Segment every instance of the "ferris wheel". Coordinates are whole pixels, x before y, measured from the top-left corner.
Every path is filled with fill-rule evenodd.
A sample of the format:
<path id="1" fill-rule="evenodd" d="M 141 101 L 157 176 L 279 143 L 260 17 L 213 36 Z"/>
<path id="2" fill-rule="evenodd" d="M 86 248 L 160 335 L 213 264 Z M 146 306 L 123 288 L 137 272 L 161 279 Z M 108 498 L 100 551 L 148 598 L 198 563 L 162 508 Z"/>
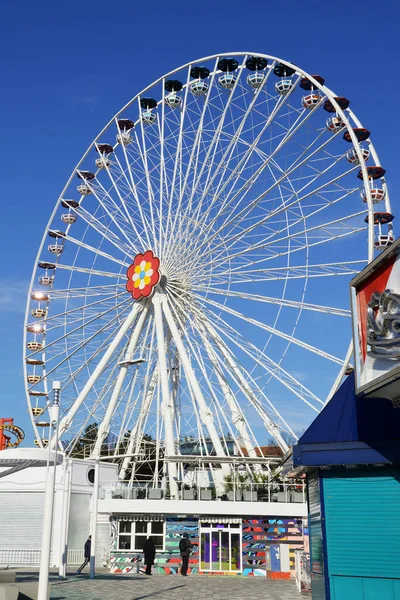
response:
<path id="1" fill-rule="evenodd" d="M 262 54 L 230 53 L 205 58 L 180 67 L 155 81 L 126 104 L 99 133 L 77 165 L 58 199 L 40 245 L 30 287 L 25 323 L 24 358 L 27 398 L 37 445 L 47 446 L 49 420 L 46 416 L 52 380 L 62 381 L 60 433 L 63 452 L 72 455 L 90 427 L 95 425 L 91 456 L 97 456 L 106 444 L 119 459 L 122 480 L 138 461 L 143 437 L 154 440 L 166 463 L 169 477 L 176 480 L 185 461 L 184 448 L 194 444 L 199 455 L 229 456 L 233 444 L 236 453 L 254 458 L 269 437 L 286 451 L 288 437 L 294 439 L 318 412 L 349 366 L 350 314 L 346 295 L 350 278 L 394 239 L 389 195 L 379 160 L 369 134 L 349 108 L 350 100 L 331 92 L 320 75 L 310 75 L 290 62 Z"/>

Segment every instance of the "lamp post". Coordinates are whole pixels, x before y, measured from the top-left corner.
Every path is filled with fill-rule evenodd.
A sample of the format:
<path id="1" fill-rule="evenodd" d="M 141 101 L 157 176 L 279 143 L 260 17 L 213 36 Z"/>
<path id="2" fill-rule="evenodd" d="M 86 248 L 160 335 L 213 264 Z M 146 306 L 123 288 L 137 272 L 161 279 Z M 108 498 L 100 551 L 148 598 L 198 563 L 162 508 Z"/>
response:
<path id="1" fill-rule="evenodd" d="M 54 432 L 55 440 L 53 469 L 51 470 L 51 435 L 48 444 L 48 460 L 46 476 L 43 522 L 40 569 L 39 573 L 38 600 L 47 600 L 48 594 L 49 567 L 51 547 L 52 527 L 55 485 L 57 458 L 58 436 L 59 415 L 60 405 L 61 385 L 61 381 L 54 381 L 52 386 L 53 392 L 53 399 L 49 409 L 51 425 Z"/>

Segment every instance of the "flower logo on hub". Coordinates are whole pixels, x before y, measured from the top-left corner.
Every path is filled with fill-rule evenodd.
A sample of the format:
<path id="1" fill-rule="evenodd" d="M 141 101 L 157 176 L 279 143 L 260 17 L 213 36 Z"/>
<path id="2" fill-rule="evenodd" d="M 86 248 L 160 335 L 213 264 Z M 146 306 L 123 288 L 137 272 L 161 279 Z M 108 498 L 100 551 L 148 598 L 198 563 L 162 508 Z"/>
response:
<path id="1" fill-rule="evenodd" d="M 128 281 L 126 287 L 127 291 L 131 293 L 133 298 L 137 300 L 143 297 L 149 297 L 153 291 L 160 278 L 159 267 L 160 262 L 158 258 L 154 256 L 152 251 L 150 250 L 136 256 L 133 263 L 128 269 L 127 274 Z"/>

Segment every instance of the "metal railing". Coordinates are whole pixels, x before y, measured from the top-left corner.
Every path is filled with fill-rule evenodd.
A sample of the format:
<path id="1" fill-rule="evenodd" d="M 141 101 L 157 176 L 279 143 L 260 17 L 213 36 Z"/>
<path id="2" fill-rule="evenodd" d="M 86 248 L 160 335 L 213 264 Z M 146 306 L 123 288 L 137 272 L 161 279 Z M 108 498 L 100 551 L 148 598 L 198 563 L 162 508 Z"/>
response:
<path id="1" fill-rule="evenodd" d="M 16 566 L 20 565 L 33 566 L 40 564 L 41 549 L 0 549 L 0 565 L 9 565 Z"/>
<path id="2" fill-rule="evenodd" d="M 153 482 L 137 484 L 108 482 L 103 482 L 100 486 L 99 499 L 162 500 L 197 500 L 208 501 L 215 500 L 233 502 L 266 502 L 289 503 L 306 503 L 306 487 L 305 482 L 297 483 L 278 483 L 274 482 L 264 483 L 231 483 L 225 485 L 225 491 L 217 491 L 214 486 L 210 485 L 206 487 L 190 487 L 182 484 L 178 493 L 178 498 L 172 498 L 169 492 L 169 486 L 155 488 Z"/>

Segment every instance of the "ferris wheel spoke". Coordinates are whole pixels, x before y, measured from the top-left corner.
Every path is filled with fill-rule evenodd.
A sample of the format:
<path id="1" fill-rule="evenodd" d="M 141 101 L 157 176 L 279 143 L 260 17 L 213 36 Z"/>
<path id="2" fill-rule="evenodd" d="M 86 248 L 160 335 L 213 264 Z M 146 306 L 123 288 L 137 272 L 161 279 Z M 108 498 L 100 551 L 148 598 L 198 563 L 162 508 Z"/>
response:
<path id="1" fill-rule="evenodd" d="M 261 131 L 253 142 L 249 145 L 247 150 L 233 171 L 226 179 L 223 185 L 219 184 L 213 195 L 212 201 L 202 217 L 203 223 L 208 217 L 211 210 L 218 201 L 225 189 L 233 181 L 231 192 L 250 158 L 252 153 L 257 147 L 265 132 L 270 126 L 272 122 L 279 112 L 285 105 L 291 94 L 297 86 L 298 79 L 291 92 L 286 96 L 281 96 L 268 118 Z M 231 159 L 235 150 L 237 141 L 239 140 L 251 108 L 253 107 L 251 103 L 238 129 L 232 137 L 230 144 L 215 171 L 215 176 L 211 179 L 210 184 L 214 182 L 215 177 L 220 173 L 220 170 L 226 163 L 228 153 L 229 155 L 228 163 Z M 230 194 L 228 193 L 226 198 L 221 207 L 219 212 L 222 212 L 229 198 Z M 210 190 L 207 186 L 200 200 L 201 203 Z M 272 71 L 272 67 L 264 82 L 266 85 L 268 77 Z M 239 191 L 243 191 L 247 185 L 246 183 Z M 263 169 L 259 168 L 258 175 L 262 173 Z M 201 213 L 197 210 L 196 218 Z M 230 203 L 234 201 L 236 197 L 235 195 Z M 262 91 L 261 86 L 257 93 Z M 254 103 L 258 96 L 253 99 Z"/>
<path id="2" fill-rule="evenodd" d="M 62 236 L 66 241 L 70 242 L 79 247 L 89 251 L 110 261 L 123 266 L 124 267 L 128 267 L 129 263 L 118 259 L 107 253 L 84 242 L 72 237 L 69 235 Z M 57 265 L 58 269 L 59 267 L 58 263 Z"/>
<path id="3" fill-rule="evenodd" d="M 63 264 L 58 262 L 57 265 L 57 269 L 66 270 L 73 272 L 81 273 L 85 273 L 91 275 L 91 276 L 95 275 L 97 276 L 110 278 L 117 279 L 125 278 L 125 276 L 120 273 L 116 273 L 108 272 L 92 268 L 80 267 L 81 266 Z"/>
<path id="4" fill-rule="evenodd" d="M 226 297 L 235 297 L 260 302 L 291 307 L 298 309 L 302 309 L 342 316 L 351 317 L 351 312 L 347 309 L 342 309 L 334 307 L 313 304 L 285 299 L 286 298 L 276 298 L 247 293 L 208 287 L 209 286 L 193 286 L 193 289 L 204 292 L 208 291 L 213 294 L 222 295 Z"/>
<path id="5" fill-rule="evenodd" d="M 77 332 L 82 332 L 83 327 L 88 328 L 91 324 L 96 322 L 100 319 L 104 317 L 111 312 L 116 310 L 115 306 L 107 309 L 101 313 L 98 313 L 91 319 L 85 322 L 84 326 L 82 325 L 65 333 L 52 341 L 46 343 L 45 347 L 45 351 L 48 352 L 54 345 L 58 344 L 64 340 L 69 337 L 71 339 L 73 335 Z M 123 306 L 129 307 L 128 303 L 129 299 L 128 299 L 119 304 L 117 308 L 124 310 Z M 116 320 L 120 318 L 120 312 L 109 322 L 103 327 L 106 328 Z M 101 330 L 97 327 L 96 331 L 96 335 L 102 332 L 103 328 Z M 32 355 L 28 355 L 27 359 L 28 358 L 32 358 L 37 352 L 36 350 Z"/>
<path id="6" fill-rule="evenodd" d="M 178 217 L 180 218 L 185 191 L 187 187 L 190 174 L 197 155 L 199 146 L 202 139 L 203 131 L 203 124 L 207 110 L 209 105 L 209 101 L 213 87 L 217 61 L 216 59 L 214 69 L 211 75 L 209 89 L 204 101 L 203 108 L 201 112 L 197 129 L 194 142 L 193 143 L 185 173 L 183 175 L 183 182 L 175 211 L 175 215 L 172 224 L 170 232 L 167 233 L 169 239 L 171 239 L 173 233 L 177 228 L 177 223 Z M 168 245 L 165 252 L 166 256 L 168 256 L 169 250 Z M 186 106 L 186 112 L 188 110 Z"/>
<path id="7" fill-rule="evenodd" d="M 251 376 L 247 373 L 245 377 L 234 354 L 226 346 L 214 328 L 209 320 L 207 320 L 207 333 L 211 336 L 223 358 L 221 365 L 237 383 L 240 389 L 262 419 L 267 430 L 276 440 L 279 446 L 286 452 L 288 447 L 282 437 L 278 426 L 270 417 L 266 408 L 258 399 L 264 396 L 270 408 L 278 418 L 280 422 L 286 426 L 288 431 L 296 437 L 289 426 L 271 402 L 259 387 Z"/>
<path id="8" fill-rule="evenodd" d="M 311 196 L 320 192 L 330 185 L 335 183 L 355 170 L 354 166 L 353 168 L 344 173 L 338 175 L 329 181 L 324 183 L 317 188 L 309 192 L 301 198 L 298 197 L 297 193 L 292 195 L 293 201 L 283 203 L 278 207 L 268 212 L 266 216 L 255 223 L 236 233 L 225 239 L 223 244 L 231 244 L 235 241 L 251 234 L 254 230 L 258 229 L 273 218 L 299 204 Z M 260 198 L 265 196 L 268 192 L 278 184 L 275 183 L 265 192 L 252 202 L 250 206 L 243 209 L 236 215 L 233 216 L 230 223 L 236 222 L 236 229 L 240 223 L 237 219 L 247 215 L 251 208 L 257 205 Z M 201 242 L 197 250 L 201 250 L 205 244 L 215 239 L 229 225 L 229 221 L 225 221 L 225 223 L 204 242 Z M 219 242 L 214 246 L 212 251 L 222 247 L 223 243 Z M 211 249 L 203 254 L 206 256 L 211 253 Z M 308 183 L 300 191 L 304 190 L 309 184 Z"/>
<path id="9" fill-rule="evenodd" d="M 261 249 L 266 249 L 275 245 L 283 244 L 284 242 L 296 240 L 297 244 L 305 248 L 313 244 L 309 240 L 318 239 L 320 242 L 334 240 L 341 236 L 344 233 L 349 232 L 356 233 L 360 228 L 346 221 L 356 220 L 359 217 L 365 215 L 365 211 L 361 211 L 340 218 L 333 221 L 314 226 L 303 230 L 292 232 L 284 237 L 279 238 L 268 241 L 263 240 L 245 248 L 235 253 L 220 261 L 217 254 L 216 259 L 221 267 L 225 263 L 249 253 L 255 253 Z M 313 238 L 311 234 L 316 231 L 319 235 Z"/>
<path id="10" fill-rule="evenodd" d="M 121 236 L 125 238 L 130 247 L 132 243 L 130 238 L 126 232 L 126 225 L 130 225 L 129 219 L 127 219 L 124 213 L 104 187 L 99 180 L 95 180 L 96 184 L 90 181 L 91 185 L 87 184 L 92 194 L 104 211 L 114 224 Z M 108 202 L 112 209 L 122 220 L 122 224 L 120 224 L 114 215 L 107 206 Z M 104 196 L 101 199 L 99 191 Z"/>
<path id="11" fill-rule="evenodd" d="M 52 315 L 48 315 L 46 318 L 46 327 L 49 322 L 56 321 L 63 318 L 63 317 L 67 317 L 78 312 L 86 311 L 86 309 L 91 308 L 110 301 L 119 299 L 124 295 L 126 300 L 126 292 L 123 292 L 115 294 L 115 286 L 113 290 L 114 295 L 102 296 L 101 299 L 66 311 Z M 79 315 L 78 320 L 84 320 L 86 316 L 84 313 L 83 315 Z M 119 304 L 113 304 L 114 309 L 118 308 Z M 59 328 L 59 323 L 54 326 Z M 62 324 L 67 321 L 62 320 Z M 53 294 L 52 299 L 54 300 Z"/>
<path id="12" fill-rule="evenodd" d="M 112 291 L 114 293 L 114 297 L 118 295 L 118 288 L 125 288 L 125 284 L 109 284 L 98 286 L 82 287 L 59 289 L 52 289 L 51 294 L 51 299 L 61 299 L 78 298 L 83 297 L 83 298 L 100 296 L 104 296 L 108 297 Z M 52 317 L 49 315 L 48 319 Z"/>
<path id="13" fill-rule="evenodd" d="M 122 143 L 121 146 L 125 160 L 129 177 L 129 181 L 128 185 L 132 191 L 132 195 L 135 201 L 139 216 L 140 215 L 143 231 L 145 233 L 147 242 L 150 246 L 149 227 L 149 223 L 147 219 L 144 214 L 142 204 L 140 200 L 134 180 L 133 176 L 131 163 L 128 157 L 126 146 Z M 121 130 L 117 119 L 115 119 L 116 124 L 118 132 L 118 136 L 121 136 Z M 117 163 L 122 173 L 125 172 L 117 157 L 116 156 Z"/>
<path id="14" fill-rule="evenodd" d="M 127 207 L 124 199 L 121 195 L 119 187 L 116 183 L 109 167 L 106 165 L 105 171 L 106 171 L 114 189 L 116 194 L 118 197 L 120 205 L 123 209 L 123 213 L 118 209 L 119 213 L 123 214 L 124 220 L 127 220 L 134 234 L 138 239 L 140 244 L 143 245 L 143 241 L 142 237 L 137 228 Z M 129 184 L 124 172 L 121 169 L 121 173 L 124 177 L 127 183 L 128 188 L 129 192 L 133 191 Z M 100 184 L 102 190 L 105 195 L 110 197 L 103 186 Z M 125 235 L 125 237 L 128 241 L 131 246 L 133 240 L 130 240 L 129 235 Z M 99 152 L 99 146 L 96 143 L 96 147 Z M 115 160 L 118 160 L 117 156 Z M 118 163 L 120 165 L 119 160 Z M 113 203 L 117 206 L 117 204 Z"/>
<path id="15" fill-rule="evenodd" d="M 226 347 L 213 327 L 210 321 L 206 320 L 205 326 L 209 335 L 211 336 L 223 358 L 221 365 L 236 382 L 239 388 L 262 419 L 267 430 L 276 440 L 279 446 L 286 452 L 287 446 L 281 435 L 279 428 L 273 420 L 268 416 L 268 409 L 260 403 L 258 399 L 261 395 L 265 398 L 270 407 L 281 423 L 287 426 L 289 432 L 295 437 L 295 436 L 283 418 L 248 373 L 244 376 L 233 353 Z M 253 390 L 252 387 L 256 389 L 256 394 Z"/>
<path id="16" fill-rule="evenodd" d="M 281 331 L 267 325 L 253 318 L 247 317 L 238 311 L 211 300 L 209 298 L 203 299 L 203 301 L 227 313 L 237 317 L 245 322 L 256 326 L 257 327 L 284 339 L 302 348 L 327 359 L 340 365 L 342 365 L 342 360 L 309 344 L 306 343 Z"/>
<path id="17" fill-rule="evenodd" d="M 247 182 L 229 198 L 225 199 L 218 212 L 218 217 L 230 207 L 240 195 L 243 191 L 244 193 L 240 200 L 242 202 L 254 183 L 269 165 L 276 155 L 285 145 L 308 120 L 311 116 L 312 112 L 305 113 L 307 114 L 301 113 L 296 121 L 273 151 L 258 169 L 255 174 L 251 176 L 251 185 Z M 258 205 L 261 200 L 279 183 L 287 177 L 285 173 L 280 179 L 265 192 L 261 194 L 254 200 L 250 203 L 251 209 Z M 206 229 L 210 229 L 215 225 L 216 217 L 210 220 L 206 228 Z M 247 207 L 238 213 L 240 214 L 247 211 Z M 202 220 L 208 217 L 207 210 Z M 265 129 L 266 129 L 270 121 L 264 125 Z M 203 228 L 202 232 L 204 235 L 205 231 Z M 297 169 L 301 164 L 296 166 Z M 218 199 L 215 197 L 214 202 Z M 234 219 L 237 218 L 235 214 Z M 221 226 L 224 228 L 225 224 Z M 240 205 L 238 201 L 237 205 Z"/>
<path id="18" fill-rule="evenodd" d="M 257 259 L 253 259 L 253 265 L 269 262 L 269 261 L 294 254 L 300 251 L 309 250 L 313 247 L 346 237 L 366 230 L 366 227 L 359 227 L 337 235 L 333 238 L 331 237 L 310 243 L 305 248 L 304 246 L 287 249 L 284 251 L 273 250 L 268 248 L 270 255 Z M 231 275 L 237 275 L 231 270 L 223 272 L 213 273 L 213 281 L 221 280 L 218 283 L 231 283 L 229 284 L 248 283 L 254 281 L 261 281 L 264 279 L 254 279 L 247 277 L 250 271 L 245 264 L 242 266 L 238 266 L 237 271 L 243 271 L 243 267 L 246 267 L 246 273 L 240 273 L 241 277 L 236 279 Z M 192 275 L 192 281 L 194 284 L 205 277 L 203 276 Z M 254 270 L 251 272 L 271 272 L 266 267 L 259 270 Z M 244 255 L 249 253 L 243 252 Z"/>
<path id="19" fill-rule="evenodd" d="M 215 372 L 225 401 L 229 409 L 233 426 L 237 429 L 240 440 L 246 450 L 248 456 L 255 458 L 257 457 L 257 450 L 261 452 L 260 448 L 243 411 L 241 410 L 229 385 L 229 383 L 220 365 L 218 357 L 207 336 L 203 324 L 199 321 L 199 332 L 201 339 L 204 344 L 207 354 L 211 362 L 212 367 Z M 231 434 L 235 437 L 230 426 L 230 422 L 226 422 Z M 192 335 L 194 340 L 196 333 L 192 324 Z M 241 452 L 240 444 L 237 445 Z"/>
<path id="20" fill-rule="evenodd" d="M 67 353 L 61 352 L 51 356 L 46 362 L 52 362 L 61 356 L 63 356 L 62 360 L 46 374 L 47 376 L 52 372 L 56 371 L 58 376 L 60 376 L 63 390 L 71 383 L 75 383 L 77 378 L 107 346 L 108 342 L 112 339 L 115 333 L 115 327 L 109 332 L 112 326 L 118 324 L 119 316 L 109 323 L 82 340 L 79 338 L 76 344 L 71 343 Z M 88 347 L 98 335 L 106 332 L 107 337 L 95 346 L 88 358 L 85 352 L 84 358 L 80 358 L 80 366 L 72 372 L 70 362 L 74 355 Z M 69 369 L 63 373 L 60 368 L 65 364 L 70 364 Z M 75 392 L 79 393 L 77 388 Z"/>
<path id="21" fill-rule="evenodd" d="M 284 386 L 303 402 L 309 406 L 313 410 L 317 412 L 324 402 L 294 377 L 279 364 L 275 362 L 262 351 L 251 343 L 247 341 L 227 323 L 219 316 L 215 328 L 241 351 L 249 356 L 271 376 L 275 378 L 280 384 Z M 211 315 L 215 319 L 215 315 Z"/>
<path id="22" fill-rule="evenodd" d="M 152 233 L 153 241 L 155 245 L 155 251 L 158 252 L 158 240 L 156 234 L 154 213 L 155 199 L 149 171 L 148 162 L 147 150 L 146 145 L 146 138 L 144 128 L 143 119 L 140 119 L 141 142 L 142 146 L 140 144 L 135 130 L 135 135 L 137 142 L 137 146 L 141 155 L 141 156 L 145 170 L 147 189 L 148 198 L 147 198 L 149 207 L 150 215 L 150 228 Z M 139 115 L 141 110 L 140 105 L 140 100 L 138 96 Z"/>
<path id="23" fill-rule="evenodd" d="M 205 170 L 206 168 L 210 172 L 212 168 L 216 149 L 217 149 L 225 121 L 227 115 L 236 90 L 238 87 L 241 73 L 247 57 L 245 55 L 238 76 L 231 92 L 225 104 L 223 111 L 218 117 L 218 124 L 215 128 L 215 131 L 213 137 L 208 145 L 208 148 L 202 163 L 200 169 L 195 171 L 194 184 L 192 187 L 183 216 L 183 221 L 186 220 L 192 209 L 193 200 Z M 214 153 L 212 160 L 210 164 L 210 156 Z M 202 199 L 201 198 L 198 205 L 202 205 Z M 196 149 L 199 150 L 199 144 Z M 210 92 L 207 96 L 210 97 Z"/>

